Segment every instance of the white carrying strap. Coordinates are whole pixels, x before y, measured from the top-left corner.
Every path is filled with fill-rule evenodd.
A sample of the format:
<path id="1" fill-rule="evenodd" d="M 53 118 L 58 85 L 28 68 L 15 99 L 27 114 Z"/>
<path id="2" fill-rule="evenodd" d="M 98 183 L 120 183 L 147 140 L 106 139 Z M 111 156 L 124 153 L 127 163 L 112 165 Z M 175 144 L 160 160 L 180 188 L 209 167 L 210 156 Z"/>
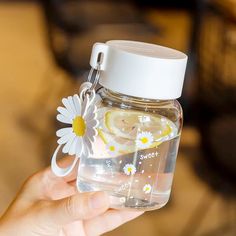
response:
<path id="1" fill-rule="evenodd" d="M 58 145 L 58 146 L 55 151 L 52 157 L 51 162 L 51 168 L 54 174 L 58 176 L 63 177 L 67 175 L 72 171 L 76 164 L 79 159 L 79 158 L 76 154 L 74 161 L 73 159 L 73 163 L 67 167 L 63 168 L 59 167 L 57 163 L 57 155 L 62 145 Z"/>

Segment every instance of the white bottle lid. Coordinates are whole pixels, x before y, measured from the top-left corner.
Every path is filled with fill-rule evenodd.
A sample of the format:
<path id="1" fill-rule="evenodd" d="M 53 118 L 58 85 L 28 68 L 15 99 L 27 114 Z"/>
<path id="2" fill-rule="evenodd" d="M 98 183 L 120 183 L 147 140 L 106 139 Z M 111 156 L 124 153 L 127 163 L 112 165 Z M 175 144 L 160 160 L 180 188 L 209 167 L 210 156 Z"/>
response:
<path id="1" fill-rule="evenodd" d="M 169 100 L 178 98 L 181 96 L 187 61 L 187 56 L 183 53 L 179 51 L 157 45 L 133 41 L 117 40 L 113 40 L 105 43 L 94 43 L 90 60 L 90 64 L 93 68 L 97 69 L 97 61 L 100 53 L 102 55 L 102 59 L 100 67 L 101 73 L 99 83 L 104 87 L 113 91 L 131 96 L 148 99 Z"/>

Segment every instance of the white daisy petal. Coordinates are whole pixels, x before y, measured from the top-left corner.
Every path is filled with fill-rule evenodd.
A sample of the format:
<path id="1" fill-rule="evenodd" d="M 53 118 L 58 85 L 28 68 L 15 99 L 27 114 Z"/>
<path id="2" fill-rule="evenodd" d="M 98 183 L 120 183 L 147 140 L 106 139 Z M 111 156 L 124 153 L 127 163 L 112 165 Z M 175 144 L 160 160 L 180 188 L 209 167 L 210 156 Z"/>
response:
<path id="1" fill-rule="evenodd" d="M 94 119 L 92 120 L 90 120 L 86 122 L 87 126 L 90 127 L 96 127 L 98 125 L 98 121 Z"/>
<path id="2" fill-rule="evenodd" d="M 87 120 L 92 114 L 93 112 L 93 110 L 89 108 L 91 108 L 90 105 L 87 109 L 86 115 L 85 113 L 84 116 Z"/>
<path id="3" fill-rule="evenodd" d="M 98 134 L 98 132 L 96 128 L 93 128 L 93 129 L 95 133 L 94 137 L 95 136 L 99 135 Z"/>
<path id="4" fill-rule="evenodd" d="M 88 128 L 86 132 L 86 135 L 85 136 L 89 138 L 89 140 L 93 143 L 95 141 L 95 137 L 96 137 L 98 132 L 97 131 L 97 130 L 92 128 Z"/>
<path id="5" fill-rule="evenodd" d="M 76 114 L 76 111 L 73 100 L 72 96 L 69 96 L 68 98 L 68 102 L 69 102 L 71 109 L 72 107 L 73 114 L 77 115 Z"/>
<path id="6" fill-rule="evenodd" d="M 72 109 L 70 104 L 67 98 L 63 98 L 62 101 L 63 104 L 68 111 L 73 114 L 73 109 Z"/>
<path id="7" fill-rule="evenodd" d="M 68 134 L 63 136 L 59 139 L 58 139 L 57 143 L 60 144 L 64 144 L 68 142 L 71 138 L 75 137 L 75 134 L 74 133 L 70 133 Z"/>
<path id="8" fill-rule="evenodd" d="M 79 137 L 77 141 L 76 148 L 76 156 L 81 157 L 81 155 L 83 151 L 83 142 L 81 137 Z"/>
<path id="9" fill-rule="evenodd" d="M 89 100 L 88 96 L 85 96 L 84 101 L 82 103 L 82 108 L 81 113 L 82 117 L 85 117 L 88 111 Z"/>
<path id="10" fill-rule="evenodd" d="M 96 120 L 97 118 L 97 113 L 91 112 L 93 113 L 87 113 L 87 116 L 86 114 L 85 118 L 87 121 Z"/>
<path id="11" fill-rule="evenodd" d="M 73 155 L 76 154 L 76 146 L 78 141 L 78 137 L 75 137 L 70 147 L 69 152 L 68 150 L 69 155 Z"/>
<path id="12" fill-rule="evenodd" d="M 85 135 L 90 138 L 97 135 L 97 130 L 93 129 L 95 128 L 87 127 L 86 132 L 86 134 Z"/>
<path id="13" fill-rule="evenodd" d="M 81 114 L 81 102 L 79 97 L 76 93 L 73 97 L 74 105 L 76 110 L 76 114 L 80 116 Z"/>
<path id="14" fill-rule="evenodd" d="M 72 124 L 72 120 L 67 117 L 63 116 L 65 115 L 58 114 L 56 118 L 57 118 L 57 120 L 63 123 L 68 124 Z"/>
<path id="15" fill-rule="evenodd" d="M 93 105 L 91 107 L 94 112 L 97 112 L 98 109 L 96 105 L 95 104 L 94 102 Z"/>
<path id="16" fill-rule="evenodd" d="M 70 119 L 74 119 L 75 115 L 69 112 L 66 108 L 62 107 L 58 107 L 57 110 L 59 112 L 66 117 Z"/>
<path id="17" fill-rule="evenodd" d="M 73 132 L 73 129 L 70 127 L 65 128 L 60 129 L 56 132 L 56 136 L 61 137 L 65 135 Z"/>
<path id="18" fill-rule="evenodd" d="M 96 106 L 90 104 L 88 108 L 87 107 L 87 112 L 85 116 L 87 120 L 88 118 L 89 120 L 89 117 L 93 115 L 94 113 L 95 115 L 97 110 Z"/>
<path id="19" fill-rule="evenodd" d="M 63 153 L 68 153 L 72 144 L 74 140 L 75 138 L 76 140 L 76 136 L 73 137 L 72 135 L 70 138 L 64 146 L 62 150 Z"/>
<path id="20" fill-rule="evenodd" d="M 95 133 L 95 134 L 92 138 L 93 141 L 91 142 L 94 142 L 96 138 L 95 138 L 98 134 L 98 133 L 97 129 L 94 129 Z"/>
<path id="21" fill-rule="evenodd" d="M 88 112 L 87 113 L 85 117 L 86 120 L 90 120 L 98 118 L 97 117 L 97 112 L 96 112 L 93 110 L 92 110 Z"/>

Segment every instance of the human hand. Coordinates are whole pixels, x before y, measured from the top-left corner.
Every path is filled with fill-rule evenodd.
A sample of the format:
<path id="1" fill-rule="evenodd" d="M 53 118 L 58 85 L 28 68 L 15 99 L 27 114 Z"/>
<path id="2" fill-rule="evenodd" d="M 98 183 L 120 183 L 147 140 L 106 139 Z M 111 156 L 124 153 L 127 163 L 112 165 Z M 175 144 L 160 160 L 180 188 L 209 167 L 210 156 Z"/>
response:
<path id="1" fill-rule="evenodd" d="M 104 192 L 82 193 L 78 193 L 75 186 L 76 173 L 72 173 L 69 177 L 59 178 L 52 173 L 50 168 L 39 172 L 30 177 L 23 186 L 13 202 L 2 217 L 0 219 L 0 236 L 47 236 L 91 236 L 100 235 L 113 229 L 142 214 L 142 212 L 134 212 L 130 211 L 109 209 L 109 201 L 108 197 Z M 69 158 L 62 160 L 62 165 L 67 165 Z"/>

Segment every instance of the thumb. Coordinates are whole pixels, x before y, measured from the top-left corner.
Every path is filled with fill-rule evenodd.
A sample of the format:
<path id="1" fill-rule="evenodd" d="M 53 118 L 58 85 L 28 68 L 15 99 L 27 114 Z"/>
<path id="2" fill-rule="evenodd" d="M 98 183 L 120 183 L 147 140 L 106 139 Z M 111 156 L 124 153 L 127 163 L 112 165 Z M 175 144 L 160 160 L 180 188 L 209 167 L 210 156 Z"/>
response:
<path id="1" fill-rule="evenodd" d="M 54 201 L 47 210 L 47 216 L 48 220 L 57 225 L 64 225 L 74 221 L 79 220 L 89 219 L 97 216 L 105 212 L 109 207 L 109 200 L 107 194 L 103 192 L 95 192 L 91 193 L 80 193 L 61 200 Z"/>

